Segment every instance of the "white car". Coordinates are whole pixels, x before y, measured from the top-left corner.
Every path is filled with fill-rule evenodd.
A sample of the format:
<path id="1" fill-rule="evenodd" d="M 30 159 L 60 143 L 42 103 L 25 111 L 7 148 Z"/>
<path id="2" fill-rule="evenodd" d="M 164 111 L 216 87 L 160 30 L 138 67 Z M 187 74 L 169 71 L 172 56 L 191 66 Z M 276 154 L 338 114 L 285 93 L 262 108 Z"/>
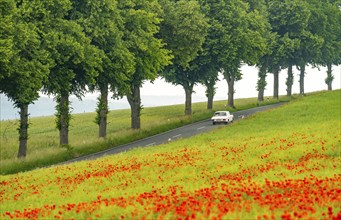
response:
<path id="1" fill-rule="evenodd" d="M 233 121 L 233 115 L 228 111 L 217 111 L 217 113 L 216 111 L 211 119 L 214 126 L 217 123 L 223 123 L 227 124 Z"/>

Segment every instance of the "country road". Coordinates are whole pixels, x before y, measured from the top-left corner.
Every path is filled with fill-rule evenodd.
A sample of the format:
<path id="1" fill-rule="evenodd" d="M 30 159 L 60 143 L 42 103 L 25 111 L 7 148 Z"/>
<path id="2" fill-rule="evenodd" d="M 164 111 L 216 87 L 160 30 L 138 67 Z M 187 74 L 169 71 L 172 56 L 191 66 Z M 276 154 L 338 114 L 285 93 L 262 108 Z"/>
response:
<path id="1" fill-rule="evenodd" d="M 130 150 L 134 148 L 141 147 L 148 147 L 165 143 L 176 140 L 180 138 L 185 138 L 189 137 L 212 130 L 224 125 L 212 125 L 212 122 L 208 119 L 203 121 L 202 121 L 191 124 L 181 127 L 165 132 L 146 138 L 130 143 L 115 147 L 107 150 L 84 156 L 79 157 L 62 163 L 56 164 L 58 165 L 81 161 L 84 160 L 90 160 L 105 156 L 106 155 L 111 155 L 116 154 Z M 234 117 L 234 121 L 240 120 L 248 116 L 256 113 L 262 111 L 264 111 L 278 107 L 284 104 L 283 102 L 265 106 L 257 107 L 250 109 L 239 111 L 233 113 Z"/>

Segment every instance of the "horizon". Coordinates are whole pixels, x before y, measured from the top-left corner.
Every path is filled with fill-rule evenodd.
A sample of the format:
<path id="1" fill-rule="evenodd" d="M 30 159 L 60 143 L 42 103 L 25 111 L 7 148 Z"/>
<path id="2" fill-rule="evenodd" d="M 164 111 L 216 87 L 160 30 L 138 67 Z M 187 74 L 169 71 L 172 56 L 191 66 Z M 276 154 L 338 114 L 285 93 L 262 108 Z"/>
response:
<path id="1" fill-rule="evenodd" d="M 145 82 L 141 89 L 142 106 L 146 107 L 163 106 L 179 104 L 184 104 L 185 100 L 184 89 L 180 86 L 176 86 L 166 82 L 162 79 L 158 78 L 153 83 L 149 82 Z M 257 98 L 258 94 L 256 88 L 258 73 L 256 68 L 244 65 L 242 68 L 243 78 L 239 81 L 235 82 L 235 99 L 246 98 Z M 305 82 L 305 93 L 321 91 L 327 90 L 327 86 L 324 81 L 326 74 L 326 68 L 321 66 L 320 70 L 308 66 L 306 71 Z M 50 97 L 42 94 L 39 99 L 29 106 L 29 112 L 31 117 L 48 116 L 53 116 L 55 112 L 55 104 L 54 97 Z M 75 96 L 69 96 L 73 103 L 73 114 L 88 112 L 94 112 L 96 108 L 96 104 L 99 93 L 87 93 L 80 102 Z M 4 94 L 0 93 L 0 120 L 11 120 L 19 118 L 18 109 L 14 108 L 13 104 Z M 216 84 L 217 89 L 214 101 L 223 100 L 227 100 L 227 84 L 220 73 L 219 80 Z M 201 85 L 195 85 L 192 97 L 192 103 L 208 101 L 205 95 L 205 88 Z M 125 96 L 124 98 L 116 100 L 109 98 L 109 106 L 110 110 L 125 109 L 131 109 Z M 341 89 L 341 66 L 333 66 L 333 73 L 334 77 L 333 84 L 333 90 Z M 273 74 L 267 74 L 267 85 L 264 93 L 264 97 L 273 97 Z M 286 77 L 286 69 L 280 72 L 279 95 L 286 95 L 286 87 L 285 83 Z M 292 89 L 292 94 L 299 94 L 298 70 L 294 69 L 294 83 Z M 44 103 L 39 103 L 42 99 Z M 153 102 L 153 96 L 155 100 Z"/>

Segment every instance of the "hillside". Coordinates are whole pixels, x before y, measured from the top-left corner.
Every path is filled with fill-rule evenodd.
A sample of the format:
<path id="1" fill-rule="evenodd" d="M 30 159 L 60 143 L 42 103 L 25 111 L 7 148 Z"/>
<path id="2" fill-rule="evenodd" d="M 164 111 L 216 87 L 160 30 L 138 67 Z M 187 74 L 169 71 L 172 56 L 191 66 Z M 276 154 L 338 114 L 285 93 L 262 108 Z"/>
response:
<path id="1" fill-rule="evenodd" d="M 26 160 L 17 160 L 18 144 L 18 130 L 19 122 L 16 120 L 0 121 L 0 149 L 1 153 L 0 158 L 1 165 L 0 170 L 0 174 L 7 174 L 30 170 L 59 163 L 79 156 L 93 153 L 112 148 L 179 127 L 188 124 L 205 119 L 211 118 L 214 110 L 219 110 L 226 109 L 226 101 L 215 101 L 213 110 L 206 110 L 206 102 L 197 103 L 193 103 L 193 116 L 184 116 L 184 104 L 176 105 L 153 107 L 147 107 L 143 109 L 141 117 L 142 122 L 141 129 L 137 130 L 130 129 L 131 125 L 131 115 L 130 110 L 113 110 L 109 112 L 108 117 L 107 138 L 103 139 L 98 137 L 98 126 L 95 122 L 96 114 L 92 113 L 72 114 L 72 118 L 69 131 L 69 145 L 66 147 L 60 147 L 59 142 L 59 132 L 55 124 L 55 117 L 32 117 L 29 122 L 29 135 Z M 276 99 L 270 99 L 268 102 L 258 103 L 255 98 L 247 98 L 245 99 L 236 99 L 236 109 L 227 109 L 231 111 L 236 111 L 251 108 L 260 105 L 265 105 L 280 102 Z M 287 100 L 287 97 L 281 97 L 280 101 Z"/>
<path id="2" fill-rule="evenodd" d="M 226 218 L 265 219 L 269 218 L 282 219 L 302 218 L 323 219 L 341 219 L 340 203 L 341 199 L 341 160 L 340 153 L 341 145 L 340 90 L 336 91 L 318 93 L 297 99 L 277 109 L 264 112 L 209 133 L 156 147 L 133 150 L 119 155 L 105 157 L 97 160 L 52 167 L 14 175 L 1 176 L 1 218 L 38 218 L 93 219 L 97 218 L 128 219 L 187 219 L 217 219 Z"/>

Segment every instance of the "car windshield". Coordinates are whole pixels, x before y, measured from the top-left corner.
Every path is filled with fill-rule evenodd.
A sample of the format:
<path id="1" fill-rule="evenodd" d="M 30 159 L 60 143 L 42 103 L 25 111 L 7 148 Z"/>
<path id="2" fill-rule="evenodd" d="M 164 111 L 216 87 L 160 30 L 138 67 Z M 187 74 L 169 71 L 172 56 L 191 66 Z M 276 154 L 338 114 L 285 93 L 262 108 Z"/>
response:
<path id="1" fill-rule="evenodd" d="M 226 116 L 226 112 L 217 112 L 216 111 L 215 116 Z"/>

